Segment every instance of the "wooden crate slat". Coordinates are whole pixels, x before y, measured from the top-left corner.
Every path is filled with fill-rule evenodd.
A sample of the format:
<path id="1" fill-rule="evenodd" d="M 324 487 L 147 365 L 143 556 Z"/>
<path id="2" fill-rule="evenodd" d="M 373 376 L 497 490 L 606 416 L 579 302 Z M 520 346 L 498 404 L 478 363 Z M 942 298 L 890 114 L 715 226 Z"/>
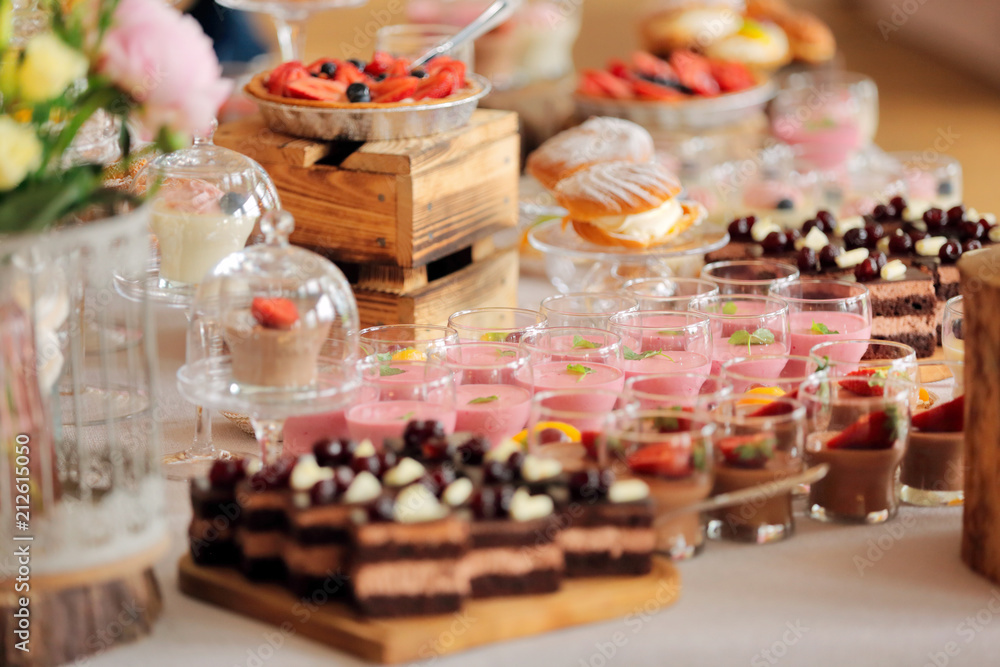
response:
<path id="1" fill-rule="evenodd" d="M 296 137 L 271 131 L 260 116 L 253 116 L 222 125 L 214 136 L 214 143 L 246 155 L 261 163 L 275 163 L 301 167 L 310 167 L 331 153 L 330 143 L 309 139 Z"/>

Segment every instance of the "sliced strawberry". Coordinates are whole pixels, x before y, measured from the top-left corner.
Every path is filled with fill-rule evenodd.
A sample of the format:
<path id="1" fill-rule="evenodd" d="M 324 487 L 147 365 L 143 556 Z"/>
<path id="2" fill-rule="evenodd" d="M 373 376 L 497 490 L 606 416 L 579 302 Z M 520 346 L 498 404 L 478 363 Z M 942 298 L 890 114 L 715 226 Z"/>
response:
<path id="1" fill-rule="evenodd" d="M 309 77 L 297 80 L 288 85 L 287 92 L 289 97 L 304 99 L 334 102 L 347 102 L 346 93 L 347 85 L 338 81 L 321 78 Z"/>
<path id="2" fill-rule="evenodd" d="M 646 52 L 637 51 L 631 54 L 631 61 L 634 68 L 637 72 L 648 78 L 672 79 L 676 79 L 677 77 L 673 69 L 668 62 Z"/>
<path id="3" fill-rule="evenodd" d="M 896 440 L 898 431 L 895 411 L 891 409 L 887 411 L 878 411 L 867 414 L 832 438 L 825 444 L 828 449 L 876 450 L 891 448 Z"/>
<path id="4" fill-rule="evenodd" d="M 286 96 L 286 89 L 289 83 L 299 79 L 309 77 L 309 71 L 298 61 L 291 61 L 282 64 L 273 69 L 268 77 L 267 84 L 268 92 L 274 95 Z"/>
<path id="5" fill-rule="evenodd" d="M 587 458 L 596 461 L 598 457 L 597 454 L 597 440 L 599 433 L 591 431 L 583 431 L 581 434 L 581 443 L 586 451 Z"/>
<path id="6" fill-rule="evenodd" d="M 371 85 L 372 101 L 376 103 L 387 103 L 398 102 L 402 100 L 413 96 L 417 90 L 420 80 L 415 77 L 407 76 L 387 79 Z"/>
<path id="7" fill-rule="evenodd" d="M 673 52 L 670 57 L 670 64 L 676 73 L 680 83 L 689 88 L 699 95 L 712 96 L 719 94 L 720 86 L 712 76 L 708 60 L 701 56 L 690 51 L 681 50 Z"/>
<path id="8" fill-rule="evenodd" d="M 583 71 L 579 78 L 576 90 L 578 94 L 594 97 L 605 97 L 604 89 L 598 84 L 593 76 L 592 77 L 588 71 Z"/>
<path id="9" fill-rule="evenodd" d="M 631 84 L 620 79 L 608 72 L 600 70 L 584 70 L 583 75 L 589 78 L 602 92 L 601 96 L 616 99 L 631 99 L 633 96 Z"/>
<path id="10" fill-rule="evenodd" d="M 630 83 L 637 98 L 663 101 L 670 101 L 686 98 L 684 94 L 675 88 L 673 88 L 642 79 L 636 79 Z"/>
<path id="11" fill-rule="evenodd" d="M 730 466 L 742 468 L 762 468 L 773 458 L 776 445 L 776 440 L 773 433 L 762 433 L 743 436 L 729 436 L 719 440 L 717 446 L 725 461 Z"/>
<path id="12" fill-rule="evenodd" d="M 448 96 L 452 94 L 457 86 L 457 80 L 454 73 L 450 70 L 445 69 L 429 76 L 425 79 L 421 80 L 414 94 L 414 99 L 440 99 Z"/>
<path id="13" fill-rule="evenodd" d="M 626 63 L 620 59 L 616 59 L 609 60 L 607 67 L 608 72 L 621 79 L 630 81 L 636 77 Z"/>
<path id="14" fill-rule="evenodd" d="M 851 392 L 860 396 L 882 396 L 884 393 L 884 380 L 885 374 L 880 369 L 872 368 L 863 368 L 850 373 L 838 383 L 841 388 Z"/>
<path id="15" fill-rule="evenodd" d="M 388 77 L 402 76 L 406 76 L 410 74 L 410 66 L 409 59 L 403 58 L 397 58 L 393 64 L 386 73 Z"/>
<path id="16" fill-rule="evenodd" d="M 425 70 L 430 74 L 438 73 L 443 70 L 451 70 L 455 76 L 457 81 L 464 83 L 466 75 L 466 65 L 461 61 L 456 60 L 446 56 L 442 56 L 434 59 L 425 65 Z"/>
<path id="17" fill-rule="evenodd" d="M 914 414 L 912 418 L 912 427 L 924 432 L 962 432 L 964 428 L 964 395 L 925 411 Z"/>
<path id="18" fill-rule="evenodd" d="M 786 401 L 770 401 L 756 410 L 748 414 L 749 417 L 759 417 L 778 416 L 790 414 L 794 411 L 794 405 Z"/>
<path id="19" fill-rule="evenodd" d="M 352 63 L 342 60 L 334 60 L 335 64 L 337 65 L 337 69 L 334 80 L 344 83 L 348 85 L 352 83 L 368 83 L 369 78 Z"/>
<path id="20" fill-rule="evenodd" d="M 711 74 L 723 92 L 734 92 L 750 88 L 756 84 L 753 74 L 743 63 L 723 61 L 708 61 Z"/>
<path id="21" fill-rule="evenodd" d="M 631 453 L 627 458 L 627 464 L 632 471 L 637 474 L 673 478 L 682 478 L 691 475 L 694 471 L 695 467 L 690 450 L 666 444 L 654 444 L 646 446 Z"/>
<path id="22" fill-rule="evenodd" d="M 364 72 L 371 76 L 375 77 L 381 74 L 388 73 L 395 63 L 395 58 L 387 52 L 381 51 L 375 51 L 373 57 L 364 68 Z"/>
<path id="23" fill-rule="evenodd" d="M 288 330 L 300 319 L 295 303 L 288 299 L 278 298 L 257 297 L 252 300 L 251 314 L 261 325 L 267 328 Z"/>

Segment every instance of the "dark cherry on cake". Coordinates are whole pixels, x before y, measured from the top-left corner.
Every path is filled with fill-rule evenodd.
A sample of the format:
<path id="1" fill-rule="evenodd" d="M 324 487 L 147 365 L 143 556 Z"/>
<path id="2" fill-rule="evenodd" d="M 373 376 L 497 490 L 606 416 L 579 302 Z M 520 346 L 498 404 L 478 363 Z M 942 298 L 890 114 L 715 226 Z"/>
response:
<path id="1" fill-rule="evenodd" d="M 240 509 L 236 499 L 236 486 L 246 478 L 246 462 L 242 459 L 230 458 L 215 460 L 206 479 L 192 479 L 189 490 L 193 515 L 188 531 L 190 552 L 193 560 L 200 565 L 235 565 L 239 560 L 240 554 L 236 539 L 236 529 L 240 519 Z"/>

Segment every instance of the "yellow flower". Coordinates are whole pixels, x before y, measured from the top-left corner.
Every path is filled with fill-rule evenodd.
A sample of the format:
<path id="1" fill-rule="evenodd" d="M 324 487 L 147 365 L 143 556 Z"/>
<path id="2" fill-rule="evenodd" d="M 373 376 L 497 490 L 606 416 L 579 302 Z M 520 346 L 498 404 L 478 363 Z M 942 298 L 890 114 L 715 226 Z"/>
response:
<path id="1" fill-rule="evenodd" d="M 59 96 L 76 80 L 87 74 L 88 60 L 83 54 L 67 45 L 53 34 L 45 33 L 31 38 L 25 47 L 24 58 L 18 73 L 18 84 L 22 100 L 30 103 L 46 101 Z"/>
<path id="2" fill-rule="evenodd" d="M 10 190 L 18 186 L 29 172 L 37 169 L 40 165 L 42 153 L 42 145 L 31 127 L 19 124 L 7 116 L 0 116 L 0 153 L 3 157 L 0 161 L 0 191 Z"/>

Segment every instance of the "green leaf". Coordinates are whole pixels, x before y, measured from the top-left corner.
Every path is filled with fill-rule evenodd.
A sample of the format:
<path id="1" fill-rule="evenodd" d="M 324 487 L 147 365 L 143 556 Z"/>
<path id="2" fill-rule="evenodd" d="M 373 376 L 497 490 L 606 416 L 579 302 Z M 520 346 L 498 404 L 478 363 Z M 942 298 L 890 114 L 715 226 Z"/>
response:
<path id="1" fill-rule="evenodd" d="M 0 197 L 0 234 L 41 230 L 72 213 L 80 210 L 90 204 L 93 196 L 102 189 L 103 179 L 100 168 L 93 165 L 85 165 L 54 174 L 42 180 L 22 183 L 18 188 Z"/>
<path id="2" fill-rule="evenodd" d="M 749 345 L 751 336 L 747 330 L 738 330 L 731 335 L 728 340 L 728 343 L 732 345 Z"/>
<path id="3" fill-rule="evenodd" d="M 776 443 L 776 438 L 763 438 L 763 439 L 743 444 L 735 448 L 734 451 L 739 460 L 746 461 L 754 460 L 758 458 L 772 459 Z"/>
<path id="4" fill-rule="evenodd" d="M 502 332 L 489 332 L 481 335 L 481 341 L 486 342 L 502 342 L 506 339 L 506 335 Z"/>
<path id="5" fill-rule="evenodd" d="M 379 375 L 382 377 L 392 376 L 404 373 L 406 371 L 403 369 L 397 368 L 385 365 L 380 367 Z"/>
<path id="6" fill-rule="evenodd" d="M 599 348 L 599 345 L 590 341 L 579 335 L 575 335 L 573 339 L 573 349 L 595 349 Z"/>
<path id="7" fill-rule="evenodd" d="M 567 372 L 574 374 L 580 375 L 578 382 L 582 381 L 586 375 L 595 372 L 592 368 L 585 366 L 581 364 L 567 364 Z"/>
<path id="8" fill-rule="evenodd" d="M 667 358 L 673 363 L 673 359 L 671 358 L 661 350 L 650 350 L 640 353 L 635 352 L 626 346 L 624 349 L 624 356 L 625 360 L 634 361 L 640 361 L 655 356 L 663 356 Z"/>
<path id="9" fill-rule="evenodd" d="M 683 331 L 671 330 L 661 330 L 657 332 L 658 335 L 669 336 L 676 336 L 683 335 Z"/>
<path id="10" fill-rule="evenodd" d="M 775 336 L 771 331 L 765 328 L 759 328 L 750 335 L 750 344 L 768 345 L 775 342 Z"/>
<path id="11" fill-rule="evenodd" d="M 469 405 L 484 404 L 494 402 L 499 400 L 499 395 L 490 395 L 490 396 L 475 398 L 468 402 Z"/>
<path id="12" fill-rule="evenodd" d="M 496 351 L 499 357 L 512 357 L 516 356 L 516 352 L 512 350 L 501 350 Z"/>
<path id="13" fill-rule="evenodd" d="M 737 306 L 735 302 L 730 301 L 723 304 L 722 309 L 722 313 L 725 315 L 733 315 L 737 314 Z"/>
<path id="14" fill-rule="evenodd" d="M 392 353 L 388 352 L 383 353 L 377 353 L 375 356 L 378 361 L 383 362 L 390 362 L 392 359 Z"/>
<path id="15" fill-rule="evenodd" d="M 823 335 L 838 334 L 838 331 L 831 331 L 828 326 L 824 324 L 819 322 L 813 321 L 810 330 L 810 332 L 814 334 Z"/>
<path id="16" fill-rule="evenodd" d="M 408 421 L 408 420 L 412 419 L 415 414 L 415 412 L 414 411 L 410 411 L 398 418 L 400 420 L 404 420 Z"/>
<path id="17" fill-rule="evenodd" d="M 706 460 L 705 449 L 702 447 L 695 447 L 692 452 L 691 459 L 692 468 L 696 470 L 702 471 L 706 469 Z"/>

